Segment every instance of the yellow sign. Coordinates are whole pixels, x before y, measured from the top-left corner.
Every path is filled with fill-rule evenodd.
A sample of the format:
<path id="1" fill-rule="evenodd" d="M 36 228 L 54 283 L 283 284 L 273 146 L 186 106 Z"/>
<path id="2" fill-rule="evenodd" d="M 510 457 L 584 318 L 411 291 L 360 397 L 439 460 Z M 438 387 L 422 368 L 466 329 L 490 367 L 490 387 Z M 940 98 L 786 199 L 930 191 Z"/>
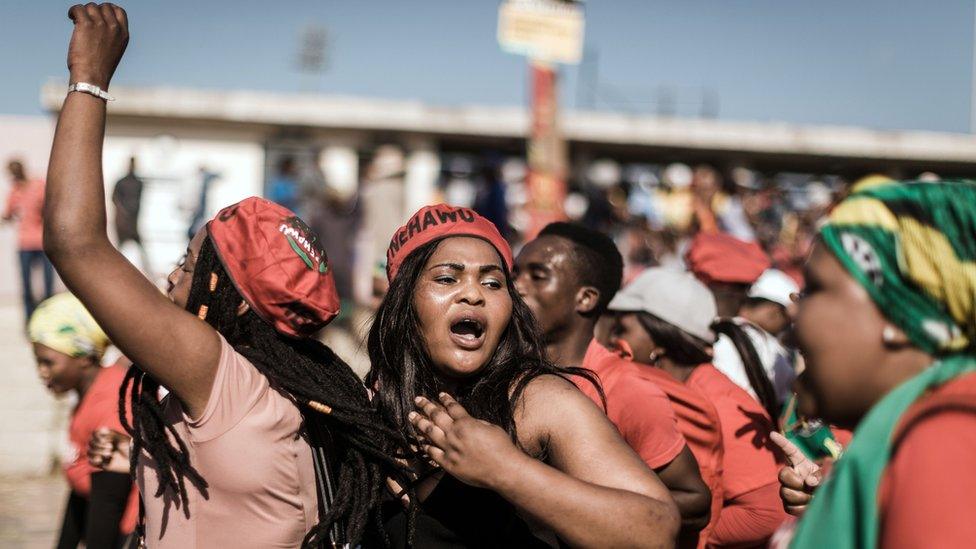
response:
<path id="1" fill-rule="evenodd" d="M 498 41 L 504 51 L 525 55 L 537 61 L 571 64 L 578 64 L 582 56 L 584 23 L 582 10 L 577 4 L 558 0 L 506 0 L 499 8 Z"/>

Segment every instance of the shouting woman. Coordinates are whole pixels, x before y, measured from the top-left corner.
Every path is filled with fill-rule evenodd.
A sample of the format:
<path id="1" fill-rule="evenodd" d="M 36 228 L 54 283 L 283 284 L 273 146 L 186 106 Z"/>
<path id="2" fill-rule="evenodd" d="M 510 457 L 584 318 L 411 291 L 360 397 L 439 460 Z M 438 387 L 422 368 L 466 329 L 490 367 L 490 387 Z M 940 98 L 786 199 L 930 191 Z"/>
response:
<path id="1" fill-rule="evenodd" d="M 678 510 L 661 482 L 621 438 L 602 411 L 561 374 L 580 370 L 560 369 L 546 362 L 531 312 L 518 295 L 511 276 L 512 252 L 493 224 L 467 209 L 439 205 L 422 208 L 394 235 L 388 253 L 389 291 L 378 311 L 367 342 L 372 366 L 367 382 L 377 391 L 374 397 L 381 413 L 421 447 L 426 459 L 415 464 L 418 476 L 412 484 L 419 506 L 412 542 L 420 547 L 456 547 L 539 546 L 543 543 L 534 533 L 546 532 L 573 546 L 672 546 L 679 526 Z M 401 512 L 388 514 L 387 532 L 396 547 L 407 545 L 408 518 Z"/>

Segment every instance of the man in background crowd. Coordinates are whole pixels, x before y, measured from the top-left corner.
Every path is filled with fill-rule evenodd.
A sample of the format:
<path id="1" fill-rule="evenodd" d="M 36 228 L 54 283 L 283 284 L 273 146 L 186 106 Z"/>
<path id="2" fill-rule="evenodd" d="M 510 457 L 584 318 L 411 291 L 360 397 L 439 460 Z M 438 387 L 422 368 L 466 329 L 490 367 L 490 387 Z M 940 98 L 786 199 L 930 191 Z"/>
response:
<path id="1" fill-rule="evenodd" d="M 2 222 L 16 221 L 18 225 L 18 254 L 22 284 L 25 325 L 39 302 L 53 295 L 54 271 L 43 250 L 43 230 L 42 217 L 44 201 L 44 181 L 39 179 L 28 179 L 23 162 L 13 159 L 7 165 L 12 184 L 2 216 Z M 43 293 L 39 298 L 35 298 L 33 288 L 33 270 L 38 267 L 42 270 L 44 283 Z"/>
<path id="2" fill-rule="evenodd" d="M 147 271 L 150 267 L 142 241 L 138 224 L 144 183 L 136 174 L 136 157 L 130 157 L 127 174 L 115 184 L 112 195 L 112 199 L 115 210 L 114 221 L 117 239 L 117 245 L 121 250 L 126 244 L 131 242 L 138 247 L 143 270 Z"/>

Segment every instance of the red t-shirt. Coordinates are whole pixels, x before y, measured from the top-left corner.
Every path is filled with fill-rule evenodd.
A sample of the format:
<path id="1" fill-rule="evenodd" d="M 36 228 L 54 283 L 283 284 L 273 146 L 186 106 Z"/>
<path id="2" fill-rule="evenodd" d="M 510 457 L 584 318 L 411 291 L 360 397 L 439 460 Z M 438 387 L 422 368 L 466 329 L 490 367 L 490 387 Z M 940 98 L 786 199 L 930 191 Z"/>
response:
<path id="1" fill-rule="evenodd" d="M 685 441 L 679 430 L 670 402 L 662 390 L 641 375 L 636 365 L 612 352 L 593 340 L 588 347 L 582 366 L 594 372 L 598 377 L 606 397 L 608 417 L 628 444 L 650 468 L 655 469 L 662 467 L 673 461 L 685 446 Z M 602 408 L 602 403 L 595 387 L 586 379 L 574 377 L 574 381 L 581 391 Z"/>
<path id="2" fill-rule="evenodd" d="M 783 463 L 782 457 L 768 436 L 775 427 L 760 403 L 711 365 L 702 365 L 695 368 L 686 383 L 698 389 L 709 398 L 714 405 L 720 418 L 724 451 L 722 483 L 726 507 L 734 505 L 737 497 L 750 494 L 749 502 L 755 504 L 757 514 L 766 517 L 771 509 L 783 509 L 775 490 L 758 490 L 778 483 L 778 473 Z M 780 521 L 763 518 L 763 524 L 770 527 L 768 533 L 760 533 L 767 538 L 773 534 Z M 742 541 L 751 541 L 759 537 L 755 531 L 742 531 L 741 536 Z M 727 543 L 734 542 L 737 536 L 725 528 L 721 539 Z M 755 501 L 758 494 L 770 501 Z M 782 518 L 787 517 L 783 511 Z"/>
<path id="3" fill-rule="evenodd" d="M 976 522 L 970 518 L 976 506 L 976 472 L 973 467 L 976 462 L 976 373 L 962 376 L 933 391 L 910 408 L 896 433 L 897 444 L 882 480 L 878 497 L 881 520 L 880 545 L 887 548 L 942 547 L 968 547 L 976 541 Z"/>
<path id="4" fill-rule="evenodd" d="M 69 437 L 72 455 L 65 461 L 64 470 L 72 491 L 86 497 L 91 493 L 91 474 L 100 470 L 89 464 L 87 457 L 87 446 L 94 432 L 103 426 L 124 434 L 118 415 L 119 390 L 128 368 L 128 362 L 121 362 L 101 370 L 76 408 L 72 416 L 69 427 Z M 138 491 L 134 483 L 120 526 L 120 531 L 128 535 L 134 528 L 138 511 Z"/>
<path id="5" fill-rule="evenodd" d="M 676 416 L 678 427 L 695 457 L 699 466 L 701 477 L 711 491 L 712 499 L 710 522 L 700 533 L 701 546 L 719 519 L 724 502 L 722 481 L 724 457 L 721 424 L 716 408 L 708 398 L 697 388 L 679 381 L 659 368 L 638 365 L 643 376 L 653 381 L 668 397 Z"/>
<path id="6" fill-rule="evenodd" d="M 4 211 L 4 217 L 12 216 L 18 220 L 18 250 L 43 250 L 42 240 L 43 230 L 42 209 L 43 211 L 45 182 L 41 180 L 30 180 L 18 185 L 13 185 L 8 195 Z"/>

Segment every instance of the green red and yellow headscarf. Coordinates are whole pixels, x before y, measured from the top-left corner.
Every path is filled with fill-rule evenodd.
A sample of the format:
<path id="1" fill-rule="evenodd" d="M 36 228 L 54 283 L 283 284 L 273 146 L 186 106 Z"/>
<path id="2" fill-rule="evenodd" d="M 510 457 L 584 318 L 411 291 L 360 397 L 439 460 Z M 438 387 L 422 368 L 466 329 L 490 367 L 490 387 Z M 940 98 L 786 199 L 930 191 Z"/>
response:
<path id="1" fill-rule="evenodd" d="M 905 331 L 915 345 L 938 358 L 929 368 L 890 391 L 863 417 L 845 454 L 836 463 L 829 478 L 818 491 L 800 523 L 791 545 L 792 549 L 877 547 L 879 539 L 878 487 L 892 454 L 892 436 L 906 410 L 929 390 L 962 375 L 976 371 L 976 205 L 976 182 L 961 181 L 900 183 L 880 180 L 861 183 L 832 213 L 821 232 L 822 240 L 848 271 L 865 289 L 885 317 Z"/>
<path id="2" fill-rule="evenodd" d="M 42 302 L 31 316 L 28 325 L 28 333 L 31 343 L 40 343 L 56 351 L 75 358 L 90 356 L 100 359 L 109 343 L 109 339 L 90 314 L 76 297 L 66 292 L 54 296 Z"/>
<path id="3" fill-rule="evenodd" d="M 972 349 L 976 343 L 976 182 L 898 183 L 889 181 L 867 183 L 855 188 L 853 193 L 833 211 L 821 234 L 825 243 L 870 295 L 885 316 L 905 331 L 914 343 L 927 352 L 938 355 Z"/>

